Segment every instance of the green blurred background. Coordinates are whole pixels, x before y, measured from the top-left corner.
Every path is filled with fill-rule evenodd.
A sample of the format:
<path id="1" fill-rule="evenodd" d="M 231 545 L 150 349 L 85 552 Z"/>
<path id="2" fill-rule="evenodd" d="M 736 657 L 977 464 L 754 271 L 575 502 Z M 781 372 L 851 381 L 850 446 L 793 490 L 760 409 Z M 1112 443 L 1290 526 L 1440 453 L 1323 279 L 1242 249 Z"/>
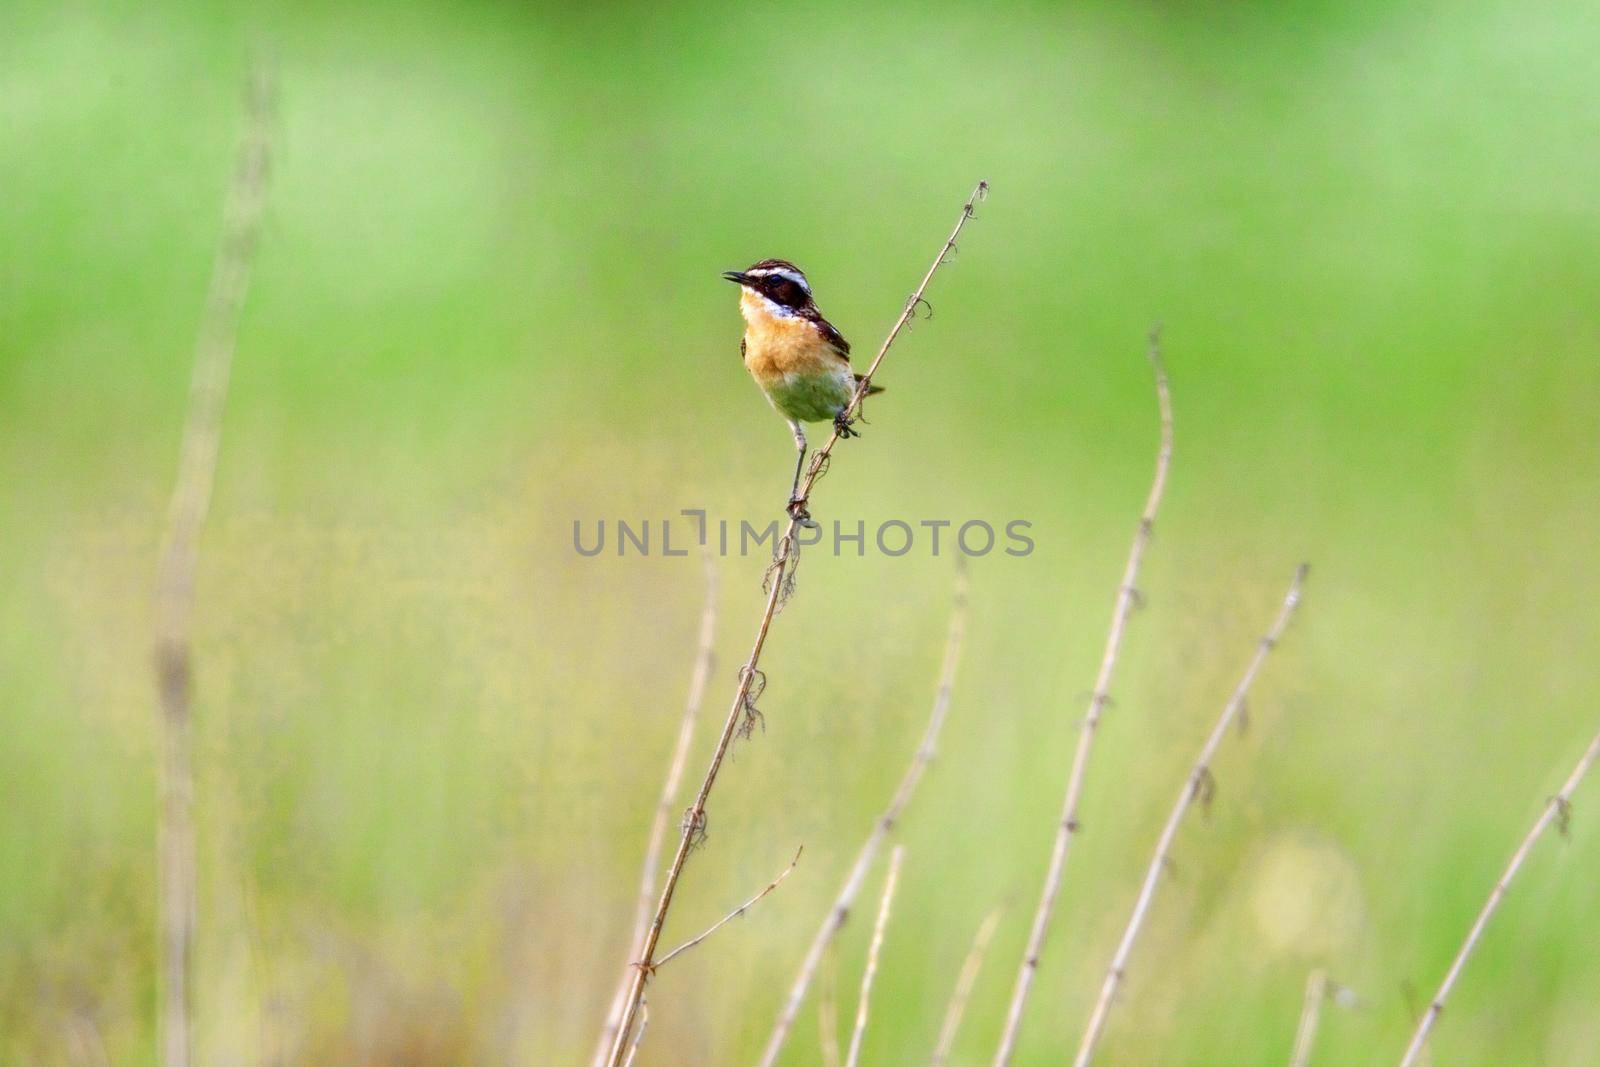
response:
<path id="1" fill-rule="evenodd" d="M 586 1059 L 625 946 L 637 866 L 688 677 L 703 584 L 697 559 L 576 557 L 572 520 L 774 516 L 792 463 L 788 436 L 739 367 L 734 294 L 717 273 L 771 255 L 802 263 L 825 311 L 864 354 L 874 348 L 979 176 L 994 186 L 919 322 L 887 360 L 864 440 L 843 446 L 813 508 L 822 520 L 1029 519 L 1037 551 L 972 561 L 972 628 L 941 755 L 903 822 L 906 861 L 865 1045 L 870 1064 L 923 1062 L 974 928 L 993 905 L 1010 905 L 959 1042 L 960 1063 L 988 1062 L 1038 889 L 1066 769 L 1157 438 L 1143 334 L 1162 319 L 1177 411 L 1177 454 L 1060 904 L 1024 1034 L 1022 1064 L 1060 1063 L 1076 1040 L 1173 791 L 1300 559 L 1315 565 L 1302 613 L 1256 689 L 1249 731 L 1225 744 L 1210 812 L 1187 825 L 1107 1038 L 1103 1063 L 1285 1063 L 1308 969 L 1324 965 L 1364 1001 L 1325 1018 L 1315 1064 L 1391 1063 L 1512 846 L 1597 727 L 1600 351 L 1600 18 L 1592 2 L 990 5 L 376 6 L 13 3 L 0 17 L 0 1062 L 22 1064 L 154 1063 L 156 709 L 149 663 L 152 574 L 251 55 L 269 50 L 280 81 L 274 176 L 228 404 L 215 503 L 202 551 L 198 609 L 199 1063 L 228 1065 L 573 1063 Z M 931 700 L 954 567 L 920 549 L 901 559 L 811 552 L 769 647 L 765 731 L 734 750 L 666 935 L 687 937 L 767 881 L 804 842 L 799 869 L 760 909 L 658 977 L 643 1062 L 723 1065 L 752 1059 L 815 925 L 915 743 Z M 1569 839 L 1543 841 L 1467 973 L 1433 1042 L 1439 1064 L 1600 1063 L 1600 781 L 1580 793 Z M 717 669 L 690 772 L 698 774 L 759 611 L 762 558 L 723 559 Z M 847 1019 L 870 924 L 852 922 L 837 957 Z M 813 996 L 785 1062 L 819 1061 Z"/>

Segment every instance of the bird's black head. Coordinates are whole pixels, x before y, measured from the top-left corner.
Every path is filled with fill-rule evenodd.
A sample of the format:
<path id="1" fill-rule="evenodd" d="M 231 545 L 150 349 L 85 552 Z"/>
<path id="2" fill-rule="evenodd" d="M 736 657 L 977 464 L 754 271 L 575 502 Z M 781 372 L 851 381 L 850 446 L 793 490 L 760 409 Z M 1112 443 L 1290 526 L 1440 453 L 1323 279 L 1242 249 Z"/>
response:
<path id="1" fill-rule="evenodd" d="M 784 308 L 796 310 L 812 303 L 811 289 L 804 273 L 792 263 L 777 259 L 767 259 L 756 263 L 743 271 L 728 271 L 723 274 L 723 278 L 734 282 Z"/>

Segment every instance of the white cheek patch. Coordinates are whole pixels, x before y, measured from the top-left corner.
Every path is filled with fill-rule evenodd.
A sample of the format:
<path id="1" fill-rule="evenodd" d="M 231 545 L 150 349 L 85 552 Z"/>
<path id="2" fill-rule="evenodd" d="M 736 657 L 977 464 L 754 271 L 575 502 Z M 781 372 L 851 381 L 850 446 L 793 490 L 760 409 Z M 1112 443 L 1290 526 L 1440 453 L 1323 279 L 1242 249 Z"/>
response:
<path id="1" fill-rule="evenodd" d="M 797 313 L 793 310 L 771 300 L 762 294 L 748 287 L 743 287 L 746 294 L 758 305 L 759 309 L 767 315 L 774 318 L 792 318 L 797 317 Z M 752 310 L 748 304 L 742 303 L 741 308 L 747 319 L 751 318 Z"/>

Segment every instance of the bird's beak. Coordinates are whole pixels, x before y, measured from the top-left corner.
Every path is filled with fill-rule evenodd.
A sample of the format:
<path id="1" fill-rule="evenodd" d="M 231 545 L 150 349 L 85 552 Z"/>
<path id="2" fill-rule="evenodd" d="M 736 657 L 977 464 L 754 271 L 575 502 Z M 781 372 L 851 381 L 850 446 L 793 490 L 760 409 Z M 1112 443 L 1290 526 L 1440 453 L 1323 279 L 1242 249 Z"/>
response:
<path id="1" fill-rule="evenodd" d="M 745 272 L 729 270 L 721 274 L 724 279 L 737 284 L 744 285 L 749 281 L 749 277 Z"/>

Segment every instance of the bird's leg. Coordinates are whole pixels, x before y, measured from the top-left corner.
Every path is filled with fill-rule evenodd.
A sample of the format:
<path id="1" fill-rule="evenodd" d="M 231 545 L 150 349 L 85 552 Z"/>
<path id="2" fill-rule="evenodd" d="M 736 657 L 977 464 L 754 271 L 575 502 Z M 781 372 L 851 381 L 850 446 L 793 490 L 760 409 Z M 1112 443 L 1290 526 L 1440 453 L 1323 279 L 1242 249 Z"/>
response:
<path id="1" fill-rule="evenodd" d="M 841 409 L 834 418 L 833 424 L 839 436 L 843 439 L 862 436 L 853 427 L 855 419 L 847 417 L 847 409 Z"/>
<path id="2" fill-rule="evenodd" d="M 797 463 L 789 502 L 786 509 L 791 517 L 805 524 L 811 520 L 804 501 L 800 496 L 800 480 L 807 452 L 807 442 L 802 425 L 797 421 L 791 419 L 789 423 L 797 449 Z"/>

